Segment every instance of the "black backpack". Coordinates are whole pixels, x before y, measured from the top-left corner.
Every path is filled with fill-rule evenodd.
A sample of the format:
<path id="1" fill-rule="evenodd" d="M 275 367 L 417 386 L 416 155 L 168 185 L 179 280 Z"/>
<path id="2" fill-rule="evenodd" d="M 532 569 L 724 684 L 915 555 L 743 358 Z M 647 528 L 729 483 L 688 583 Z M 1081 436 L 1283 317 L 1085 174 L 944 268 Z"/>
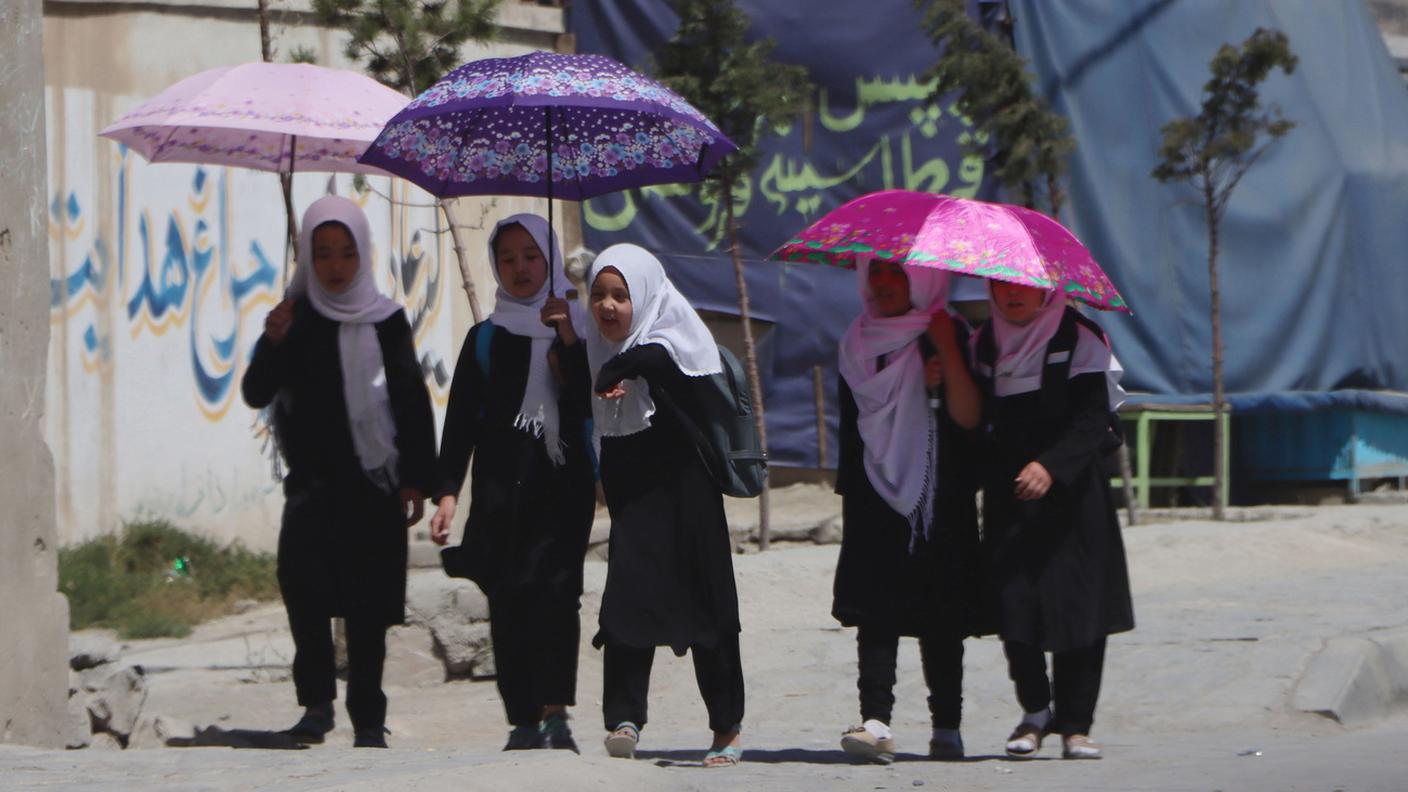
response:
<path id="1" fill-rule="evenodd" d="M 686 415 L 662 388 L 655 393 L 666 407 L 681 419 L 680 423 L 690 435 L 706 467 L 723 494 L 735 497 L 755 497 L 761 494 L 767 475 L 767 458 L 756 429 L 747 378 L 742 365 L 730 351 L 720 345 L 721 372 L 703 378 L 698 392 L 699 415 Z"/>
<path id="2" fill-rule="evenodd" d="M 1107 339 L 1100 326 L 1082 315 L 1073 308 L 1067 307 L 1056 332 L 1048 343 L 1040 388 L 1042 409 L 1057 416 L 1066 408 L 1069 373 L 1078 335 L 1078 326 L 1083 325 L 1102 341 Z M 994 398 L 993 371 L 996 355 L 994 334 L 991 320 L 979 328 L 975 360 L 978 370 L 977 380 L 986 399 Z M 1099 449 L 1102 454 L 1107 456 L 1117 451 L 1123 443 L 1123 430 L 1118 414 L 1112 410 L 1109 415 L 1109 432 Z"/>

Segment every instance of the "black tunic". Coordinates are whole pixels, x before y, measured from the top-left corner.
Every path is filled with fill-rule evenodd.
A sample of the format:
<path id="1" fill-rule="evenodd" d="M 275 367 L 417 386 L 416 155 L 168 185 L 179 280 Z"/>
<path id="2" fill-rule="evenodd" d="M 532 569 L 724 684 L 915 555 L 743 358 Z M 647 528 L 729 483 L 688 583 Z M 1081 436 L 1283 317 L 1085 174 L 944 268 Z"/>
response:
<path id="1" fill-rule="evenodd" d="M 1133 629 L 1133 614 L 1123 542 L 1099 448 L 1109 432 L 1109 402 L 1105 375 L 1099 372 L 1074 376 L 1068 380 L 1064 410 L 1043 403 L 1041 390 L 986 401 L 983 420 L 987 430 L 984 472 L 984 555 L 987 605 L 992 624 L 1003 639 L 1039 646 L 1054 652 L 1093 646 L 1107 635 Z M 1054 479 L 1048 494 L 1036 501 L 1017 501 L 1013 481 L 1026 463 L 1039 461 Z"/>
<path id="2" fill-rule="evenodd" d="M 864 442 L 858 429 L 858 409 L 848 383 L 839 378 L 840 441 L 836 491 L 842 495 L 843 538 L 834 582 L 832 615 L 846 627 L 870 623 L 901 635 L 962 637 L 976 632 L 979 626 L 979 561 L 976 492 L 978 475 L 972 433 L 956 424 L 942 407 L 937 413 L 938 445 L 936 497 L 930 539 L 920 538 L 910 553 L 911 528 L 906 517 L 889 506 L 874 489 L 864 468 Z M 966 349 L 966 327 L 955 319 L 961 349 Z"/>
<path id="3" fill-rule="evenodd" d="M 575 607 L 582 590 L 583 562 L 595 508 L 595 487 L 590 450 L 588 380 L 584 342 L 567 347 L 554 343 L 566 380 L 558 402 L 559 432 L 566 459 L 562 466 L 553 465 L 542 439 L 514 425 L 521 406 L 531 362 L 532 339 L 495 326 L 490 343 L 487 382 L 476 358 L 477 343 L 488 322 L 472 327 L 462 347 L 453 380 L 442 435 L 436 498 L 459 493 L 472 457 L 471 491 L 464 536 L 459 551 L 446 553 L 446 572 L 475 580 L 492 600 L 504 597 Z"/>
<path id="4" fill-rule="evenodd" d="M 267 408 L 282 391 L 273 417 L 289 472 L 284 481 L 285 504 L 279 546 L 279 576 L 283 598 L 296 606 L 332 616 L 355 615 L 387 624 L 403 623 L 407 562 L 407 534 L 397 494 L 384 492 L 369 480 L 358 461 L 349 425 L 339 351 L 339 323 L 323 317 L 304 299 L 295 304 L 293 326 L 280 344 L 261 337 L 241 384 L 245 401 L 253 408 Z M 434 462 L 434 418 L 414 348 L 412 331 L 403 311 L 374 325 L 383 356 L 396 434 L 398 486 L 429 492 Z"/>
<path id="5" fill-rule="evenodd" d="M 600 630 L 593 644 L 616 643 L 637 647 L 669 646 L 679 656 L 692 646 L 713 647 L 740 628 L 730 542 L 721 491 L 709 474 L 679 417 L 668 410 L 659 396 L 654 396 L 657 407 L 648 429 L 632 435 L 602 437 L 600 471 L 611 520 L 608 571 L 600 614 Z M 597 392 L 625 379 L 644 378 L 654 395 L 664 389 L 686 416 L 698 416 L 696 389 L 706 384 L 682 373 L 661 345 L 639 345 L 605 363 L 594 385 Z"/>

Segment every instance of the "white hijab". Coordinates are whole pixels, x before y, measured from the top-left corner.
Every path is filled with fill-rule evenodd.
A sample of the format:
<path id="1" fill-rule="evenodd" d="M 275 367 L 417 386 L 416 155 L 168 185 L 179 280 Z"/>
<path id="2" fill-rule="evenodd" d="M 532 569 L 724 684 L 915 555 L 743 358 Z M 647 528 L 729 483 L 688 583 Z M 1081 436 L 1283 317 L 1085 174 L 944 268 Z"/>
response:
<path id="1" fill-rule="evenodd" d="M 587 347 L 589 366 L 594 385 L 602 366 L 616 355 L 638 345 L 655 343 L 663 346 L 674 363 L 688 376 L 704 376 L 722 372 L 722 363 L 716 342 L 700 317 L 669 280 L 659 260 L 645 249 L 633 244 L 616 244 L 602 251 L 592 263 L 587 281 L 590 287 L 605 268 L 618 271 L 627 285 L 632 304 L 632 318 L 628 336 L 619 343 L 604 339 L 594 321 L 587 332 Z M 625 381 L 626 394 L 616 401 L 593 396 L 594 439 L 599 447 L 601 437 L 630 435 L 648 428 L 655 409 L 646 381 L 636 378 Z"/>
<path id="2" fill-rule="evenodd" d="M 504 289 L 497 264 L 495 241 L 505 227 L 515 224 L 522 226 L 530 235 L 546 260 L 551 249 L 554 282 L 557 289 L 569 288 L 570 284 L 566 278 L 562 254 L 555 235 L 550 239 L 547 221 L 538 215 L 525 213 L 505 217 L 497 223 L 488 240 L 490 269 L 498 285 L 495 308 L 489 319 L 497 326 L 513 334 L 531 338 L 530 364 L 523 397 L 514 425 L 544 440 L 547 453 L 554 464 L 562 465 L 565 459 L 560 433 L 558 402 L 560 389 L 548 366 L 547 352 L 557 331 L 541 322 L 541 310 L 549 294 L 549 279 L 545 280 L 539 291 L 529 298 L 517 298 Z M 569 318 L 580 337 L 585 334 L 585 317 L 578 303 L 569 300 Z"/>
<path id="3" fill-rule="evenodd" d="M 1047 363 L 1046 347 L 1059 328 L 1069 301 L 1049 290 L 1035 317 L 1024 325 L 1014 324 L 1005 318 L 990 295 L 991 319 L 993 324 L 995 359 L 992 376 L 995 395 L 1000 398 L 1040 390 L 1044 367 Z M 1119 383 L 1123 370 L 1106 340 L 1099 337 L 1082 324 L 1078 324 L 1076 343 L 1072 356 L 1069 377 L 1090 373 L 1100 372 L 1106 375 L 1110 409 L 1115 411 L 1124 400 L 1125 392 Z"/>
<path id="4" fill-rule="evenodd" d="M 933 268 L 906 265 L 912 309 L 901 316 L 883 317 L 874 308 L 868 278 L 872 257 L 864 256 L 856 260 L 859 285 L 865 308 L 840 341 L 838 368 L 853 393 L 859 411 L 858 428 L 864 443 L 863 465 L 874 489 L 889 506 L 908 519 L 912 529 L 911 550 L 919 535 L 930 536 L 933 513 L 938 445 L 936 418 L 928 403 L 919 337 L 927 331 L 933 314 L 944 311 L 948 296 L 949 274 Z M 886 365 L 880 369 L 877 359 L 886 355 Z"/>
<path id="5" fill-rule="evenodd" d="M 291 298 L 306 296 L 319 314 L 339 323 L 339 349 L 345 397 L 353 443 L 362 468 L 378 486 L 389 492 L 396 488 L 396 434 L 382 352 L 375 326 L 401 310 L 399 305 L 379 292 L 372 276 L 373 250 L 368 220 L 359 206 L 349 199 L 328 195 L 314 202 L 304 215 L 299 236 L 298 266 L 286 293 Z M 313 273 L 313 231 L 330 221 L 346 226 L 357 246 L 360 266 L 350 286 L 338 295 L 326 291 Z"/>

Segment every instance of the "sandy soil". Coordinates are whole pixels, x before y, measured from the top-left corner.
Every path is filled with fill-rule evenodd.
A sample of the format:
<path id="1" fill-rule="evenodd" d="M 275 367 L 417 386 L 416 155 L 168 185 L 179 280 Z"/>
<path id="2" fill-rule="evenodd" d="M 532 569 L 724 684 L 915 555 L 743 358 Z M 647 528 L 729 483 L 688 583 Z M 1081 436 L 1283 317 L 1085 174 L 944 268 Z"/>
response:
<path id="1" fill-rule="evenodd" d="M 1355 729 L 1291 708 L 1296 681 L 1327 638 L 1408 626 L 1408 506 L 1401 503 L 1273 510 L 1265 520 L 1225 524 L 1184 520 L 1126 529 L 1138 628 L 1112 638 L 1095 732 L 1108 756 L 1100 762 L 1060 762 L 1058 745 L 1048 741 L 1041 761 L 1013 762 L 1001 757 L 1003 739 L 1019 715 L 996 640 L 969 640 L 966 658 L 964 738 L 971 758 L 959 763 L 925 761 L 928 725 L 916 645 L 902 643 L 895 723 L 902 759 L 891 767 L 853 765 L 838 748 L 839 733 L 856 719 L 854 636 L 828 616 L 836 546 L 795 545 L 735 558 L 744 623 L 742 647 L 748 690 L 745 763 L 736 769 L 704 770 L 698 764 L 709 737 L 689 661 L 659 652 L 652 682 L 651 716 L 637 761 L 608 760 L 600 743 L 601 656 L 589 646 L 604 577 L 604 564 L 588 563 L 578 704 L 574 725 L 584 755 L 559 752 L 499 753 L 507 728 L 493 682 L 444 681 L 423 632 L 405 628 L 392 637 L 387 679 L 392 751 L 353 751 L 344 715 L 327 745 L 301 751 L 160 748 L 150 733 L 138 735 L 131 750 L 48 751 L 0 747 L 0 789 L 402 789 L 740 789 L 817 790 L 887 789 L 1064 790 L 1408 790 L 1408 763 L 1401 753 L 1408 712 Z M 265 607 L 203 626 L 188 640 L 132 642 L 124 658 L 147 667 L 150 692 L 144 710 L 226 730 L 276 730 L 292 724 L 298 712 L 285 666 L 291 649 L 279 607 Z"/>

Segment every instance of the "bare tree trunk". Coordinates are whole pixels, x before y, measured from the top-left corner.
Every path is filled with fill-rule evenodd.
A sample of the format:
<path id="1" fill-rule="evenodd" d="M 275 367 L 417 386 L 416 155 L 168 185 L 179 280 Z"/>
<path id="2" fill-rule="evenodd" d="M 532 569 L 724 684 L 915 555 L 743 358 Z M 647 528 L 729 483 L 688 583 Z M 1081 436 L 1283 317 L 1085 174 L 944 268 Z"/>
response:
<path id="1" fill-rule="evenodd" d="M 272 54 L 268 4 L 268 0 L 258 0 L 257 4 L 261 41 L 261 57 L 263 62 L 272 62 Z"/>
<path id="2" fill-rule="evenodd" d="M 745 362 L 754 414 L 755 423 L 762 449 L 766 452 L 767 444 L 761 383 L 757 363 L 756 346 L 751 324 L 751 311 L 743 265 L 738 250 L 738 234 L 734 212 L 732 182 L 726 179 L 722 186 L 731 256 L 737 284 L 745 351 Z M 762 552 L 769 548 L 769 481 L 765 471 L 763 486 L 759 501 L 759 548 Z"/>
<path id="3" fill-rule="evenodd" d="M 437 203 L 441 209 L 447 223 L 462 279 L 462 283 L 470 306 L 474 323 L 478 325 L 483 319 L 478 302 L 474 281 L 465 249 L 462 243 L 459 229 L 445 199 L 437 199 Z"/>
<path id="4" fill-rule="evenodd" d="M 1213 515 L 1215 520 L 1224 520 L 1226 504 L 1223 497 L 1227 473 L 1224 463 L 1224 444 L 1223 420 L 1226 410 L 1223 375 L 1223 351 L 1220 316 L 1220 293 L 1217 268 L 1218 242 L 1218 212 L 1216 211 L 1214 189 L 1211 179 L 1205 173 L 1204 192 L 1209 244 L 1208 257 L 1210 292 L 1214 429 L 1213 454 L 1214 489 L 1213 496 Z"/>
<path id="5" fill-rule="evenodd" d="M 1129 525 L 1134 526 L 1138 524 L 1139 518 L 1138 505 L 1132 481 L 1133 477 L 1127 441 L 1121 444 L 1117 452 L 1122 481 L 1122 488 L 1127 511 Z"/>

